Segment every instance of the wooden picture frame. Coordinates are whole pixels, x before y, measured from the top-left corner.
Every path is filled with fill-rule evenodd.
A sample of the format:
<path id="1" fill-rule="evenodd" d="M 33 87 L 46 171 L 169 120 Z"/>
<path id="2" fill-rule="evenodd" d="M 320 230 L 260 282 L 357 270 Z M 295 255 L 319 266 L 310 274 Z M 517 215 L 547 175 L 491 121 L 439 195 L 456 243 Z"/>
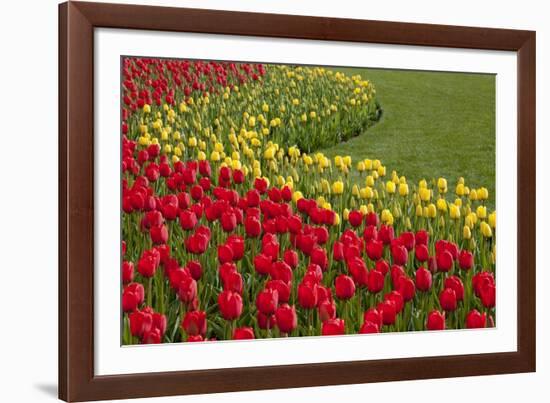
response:
<path id="1" fill-rule="evenodd" d="M 535 312 L 535 189 L 535 32 L 510 30 L 283 15 L 78 2 L 69 2 L 59 5 L 59 398 L 68 401 L 112 399 L 314 386 L 526 372 L 535 371 Z M 310 364 L 105 376 L 94 376 L 94 133 L 94 50 L 93 29 L 99 27 L 305 39 L 493 50 L 516 51 L 518 59 L 517 193 L 518 221 L 517 314 L 518 348 L 517 352 Z"/>

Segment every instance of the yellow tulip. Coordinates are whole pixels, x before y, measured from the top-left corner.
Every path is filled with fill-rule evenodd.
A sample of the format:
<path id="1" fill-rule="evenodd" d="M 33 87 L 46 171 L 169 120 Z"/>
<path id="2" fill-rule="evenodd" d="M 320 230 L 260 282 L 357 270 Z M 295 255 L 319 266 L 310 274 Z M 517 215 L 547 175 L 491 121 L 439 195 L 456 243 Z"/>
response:
<path id="1" fill-rule="evenodd" d="M 455 219 L 459 219 L 460 217 L 460 207 L 455 204 L 450 204 L 449 215 L 450 213 L 450 218 Z"/>
<path id="2" fill-rule="evenodd" d="M 390 181 L 389 180 L 386 184 L 386 191 L 390 194 L 391 194 L 395 193 L 396 189 L 396 186 L 394 182 Z"/>
<path id="3" fill-rule="evenodd" d="M 447 211 L 447 203 L 445 199 L 441 198 L 437 200 L 437 209 L 441 211 Z"/>
<path id="4" fill-rule="evenodd" d="M 481 219 L 485 219 L 487 216 L 487 210 L 485 206 L 480 205 L 480 206 L 477 207 L 476 212 L 477 217 L 478 217 Z"/>
<path id="5" fill-rule="evenodd" d="M 368 175 L 366 178 L 366 186 L 371 187 L 373 187 L 375 182 L 374 177 L 372 175 Z"/>
<path id="6" fill-rule="evenodd" d="M 435 218 L 437 214 L 437 210 L 435 205 L 432 203 L 430 203 L 427 207 L 427 217 L 434 218 Z"/>
<path id="7" fill-rule="evenodd" d="M 402 196 L 407 196 L 409 193 L 409 189 L 408 184 L 404 183 L 400 183 L 399 186 L 399 194 Z"/>
<path id="8" fill-rule="evenodd" d="M 496 211 L 493 211 L 489 216 L 488 218 L 489 224 L 492 228 L 496 228 Z"/>
<path id="9" fill-rule="evenodd" d="M 420 187 L 419 190 L 419 195 L 421 200 L 426 202 L 430 200 L 431 198 L 431 190 L 425 187 Z"/>
<path id="10" fill-rule="evenodd" d="M 143 107 L 143 112 L 147 114 L 151 112 L 151 106 L 148 104 L 144 104 Z"/>
<path id="11" fill-rule="evenodd" d="M 349 209 L 345 208 L 343 211 L 343 219 L 346 221 L 350 220 L 349 219 L 349 213 L 350 213 Z"/>
<path id="12" fill-rule="evenodd" d="M 469 226 L 465 225 L 463 228 L 463 238 L 468 240 L 471 239 L 471 231 Z"/>
<path id="13" fill-rule="evenodd" d="M 480 225 L 480 229 L 482 234 L 485 238 L 489 238 L 492 237 L 492 231 L 490 225 L 488 224 L 484 221 L 482 221 Z"/>
<path id="14" fill-rule="evenodd" d="M 483 187 L 479 189 L 478 188 L 477 193 L 478 199 L 483 200 L 487 200 L 489 196 L 488 189 L 484 187 Z"/>
<path id="15" fill-rule="evenodd" d="M 440 177 L 437 182 L 438 188 L 440 193 L 446 193 L 447 191 L 447 182 L 445 178 Z"/>
<path id="16" fill-rule="evenodd" d="M 216 162 L 214 161 L 218 161 L 220 160 L 220 156 L 219 152 L 215 151 L 214 151 L 211 153 L 210 160 Z"/>
<path id="17" fill-rule="evenodd" d="M 344 189 L 344 185 L 342 181 L 337 181 L 332 184 L 332 192 L 335 194 L 339 195 L 343 194 Z"/>

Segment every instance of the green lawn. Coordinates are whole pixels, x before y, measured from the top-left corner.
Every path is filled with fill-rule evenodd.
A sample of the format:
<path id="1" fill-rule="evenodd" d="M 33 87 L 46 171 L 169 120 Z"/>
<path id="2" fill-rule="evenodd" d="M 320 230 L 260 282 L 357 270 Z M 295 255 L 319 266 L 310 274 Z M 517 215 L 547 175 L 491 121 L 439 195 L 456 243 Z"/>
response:
<path id="1" fill-rule="evenodd" d="M 495 75 L 457 73 L 341 68 L 346 74 L 360 74 L 374 83 L 383 112 L 381 120 L 359 136 L 322 151 L 329 156 L 350 154 L 355 162 L 364 158 L 378 158 L 387 166 L 388 174 L 395 170 L 416 183 L 423 178 L 429 179 L 442 176 L 447 178 L 450 190 L 454 188 L 457 178 L 463 175 L 469 188 L 485 186 L 489 191 L 488 205 L 494 208 L 495 174 Z"/>

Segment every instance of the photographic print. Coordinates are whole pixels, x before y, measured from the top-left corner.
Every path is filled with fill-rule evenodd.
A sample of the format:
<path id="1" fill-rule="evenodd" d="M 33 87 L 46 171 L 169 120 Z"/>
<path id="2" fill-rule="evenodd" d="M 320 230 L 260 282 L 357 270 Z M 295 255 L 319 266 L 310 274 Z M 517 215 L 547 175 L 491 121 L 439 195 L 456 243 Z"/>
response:
<path id="1" fill-rule="evenodd" d="M 121 58 L 121 126 L 122 146 L 121 191 L 121 322 L 122 345 L 212 341 L 490 328 L 496 327 L 495 74 L 272 64 L 125 56 Z"/>

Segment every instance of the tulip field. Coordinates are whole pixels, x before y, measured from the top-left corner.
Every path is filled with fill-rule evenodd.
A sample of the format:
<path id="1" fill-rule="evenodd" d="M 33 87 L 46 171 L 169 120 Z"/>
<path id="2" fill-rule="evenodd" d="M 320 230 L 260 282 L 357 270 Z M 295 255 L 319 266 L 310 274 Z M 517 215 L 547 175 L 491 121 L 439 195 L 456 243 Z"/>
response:
<path id="1" fill-rule="evenodd" d="M 408 180 L 406 170 L 395 172 L 380 155 L 334 155 L 329 158 L 322 150 L 370 133 L 384 112 L 384 103 L 378 101 L 376 84 L 365 74 L 349 74 L 331 68 L 126 57 L 122 67 L 122 215 L 121 320 L 123 345 L 305 336 L 316 336 L 495 327 L 496 323 L 496 212 L 491 209 L 489 184 L 470 182 L 462 176 L 452 182 L 441 176 Z"/>

